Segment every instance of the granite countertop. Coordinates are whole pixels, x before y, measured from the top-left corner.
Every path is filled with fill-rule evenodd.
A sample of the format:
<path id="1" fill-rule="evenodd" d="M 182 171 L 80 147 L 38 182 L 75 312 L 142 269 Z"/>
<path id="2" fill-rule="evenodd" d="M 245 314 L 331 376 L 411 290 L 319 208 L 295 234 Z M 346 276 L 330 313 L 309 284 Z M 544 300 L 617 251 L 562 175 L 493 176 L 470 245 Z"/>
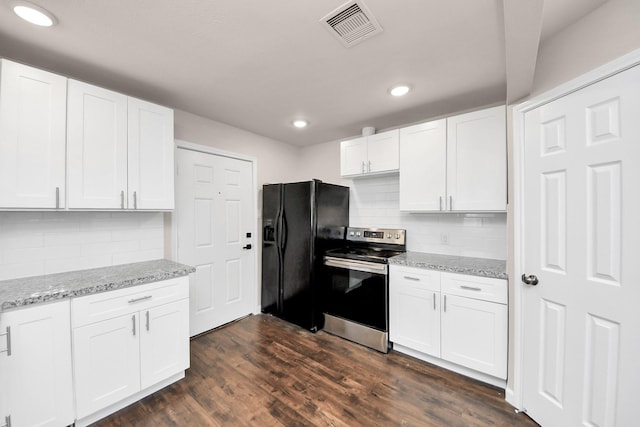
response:
<path id="1" fill-rule="evenodd" d="M 80 296 L 119 289 L 187 275 L 195 271 L 194 267 L 167 260 L 157 260 L 53 274 L 0 281 L 0 312 L 9 309 L 48 301 Z"/>
<path id="2" fill-rule="evenodd" d="M 415 252 L 405 252 L 405 253 L 389 259 L 389 264 L 420 268 L 455 273 L 502 279 L 507 279 L 506 266 L 506 261 L 502 260 L 457 256 Z"/>

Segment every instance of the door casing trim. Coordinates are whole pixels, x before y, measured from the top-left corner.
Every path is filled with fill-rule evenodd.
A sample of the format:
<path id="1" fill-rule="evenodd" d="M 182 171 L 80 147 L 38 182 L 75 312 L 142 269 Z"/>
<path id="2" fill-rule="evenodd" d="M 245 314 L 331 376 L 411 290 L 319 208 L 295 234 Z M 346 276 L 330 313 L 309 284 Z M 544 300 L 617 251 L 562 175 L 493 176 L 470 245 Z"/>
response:
<path id="1" fill-rule="evenodd" d="M 513 223 L 513 258 L 511 282 L 514 293 L 514 307 L 510 307 L 514 313 L 513 354 L 509 354 L 509 363 L 513 364 L 513 378 L 509 378 L 505 392 L 505 400 L 519 410 L 525 410 L 523 401 L 524 331 L 523 307 L 524 305 L 522 287 L 519 279 L 524 272 L 524 232 L 523 227 L 524 187 L 524 143 L 525 139 L 524 116 L 528 112 L 635 66 L 640 65 L 640 48 L 633 51 L 554 88 L 520 104 L 513 106 L 513 163 L 514 171 L 513 212 L 511 216 Z"/>

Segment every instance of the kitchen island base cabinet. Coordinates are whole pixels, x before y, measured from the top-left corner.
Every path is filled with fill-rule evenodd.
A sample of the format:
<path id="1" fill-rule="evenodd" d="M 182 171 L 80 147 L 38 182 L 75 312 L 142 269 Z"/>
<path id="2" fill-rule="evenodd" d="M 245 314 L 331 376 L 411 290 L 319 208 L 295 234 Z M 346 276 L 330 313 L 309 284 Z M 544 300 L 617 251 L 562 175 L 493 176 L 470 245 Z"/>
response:
<path id="1" fill-rule="evenodd" d="M 448 273 L 417 268 L 392 265 L 390 269 L 389 312 L 390 320 L 389 331 L 394 350 L 399 351 L 479 380 L 504 388 L 507 371 L 507 286 L 505 280 Z"/>
<path id="2" fill-rule="evenodd" d="M 0 381 L 0 426 L 9 419 L 12 427 L 29 426 L 47 426 L 58 427 L 74 423 L 71 344 L 69 313 L 69 300 L 4 311 L 0 317 Z"/>
<path id="3" fill-rule="evenodd" d="M 77 425 L 87 425 L 183 377 L 185 369 L 189 368 L 189 320 L 188 277 L 173 279 L 74 299 L 72 303 L 74 367 L 76 397 Z"/>

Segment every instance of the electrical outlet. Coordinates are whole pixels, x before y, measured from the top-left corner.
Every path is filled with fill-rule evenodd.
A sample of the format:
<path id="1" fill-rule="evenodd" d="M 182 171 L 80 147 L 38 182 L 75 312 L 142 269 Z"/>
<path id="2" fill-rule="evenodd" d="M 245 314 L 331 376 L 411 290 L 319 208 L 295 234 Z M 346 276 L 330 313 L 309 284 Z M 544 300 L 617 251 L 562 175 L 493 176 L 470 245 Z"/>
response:
<path id="1" fill-rule="evenodd" d="M 443 233 L 445 232 L 441 233 L 441 244 L 444 245 L 448 245 L 449 243 L 449 237 L 448 233 Z"/>

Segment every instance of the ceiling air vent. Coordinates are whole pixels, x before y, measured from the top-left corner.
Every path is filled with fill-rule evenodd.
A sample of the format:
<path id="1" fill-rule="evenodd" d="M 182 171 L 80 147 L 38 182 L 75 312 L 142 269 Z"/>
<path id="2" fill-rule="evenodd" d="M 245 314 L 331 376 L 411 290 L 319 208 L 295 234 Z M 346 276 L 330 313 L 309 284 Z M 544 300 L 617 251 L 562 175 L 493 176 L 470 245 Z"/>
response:
<path id="1" fill-rule="evenodd" d="M 383 31 L 382 28 L 368 8 L 360 1 L 350 1 L 332 12 L 320 20 L 320 21 L 341 43 L 347 47 L 351 47 Z"/>

